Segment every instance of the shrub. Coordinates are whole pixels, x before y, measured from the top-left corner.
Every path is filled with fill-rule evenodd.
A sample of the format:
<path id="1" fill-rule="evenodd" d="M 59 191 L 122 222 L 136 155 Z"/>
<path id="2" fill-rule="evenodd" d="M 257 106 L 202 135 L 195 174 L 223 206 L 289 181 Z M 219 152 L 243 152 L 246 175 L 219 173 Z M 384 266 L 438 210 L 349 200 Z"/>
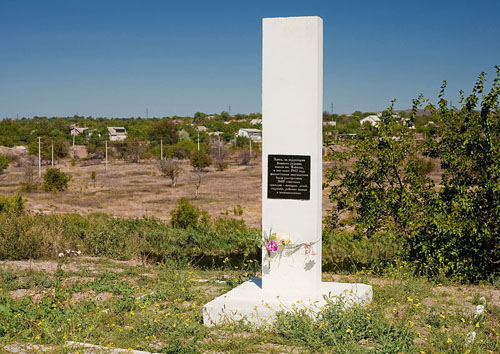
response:
<path id="1" fill-rule="evenodd" d="M 27 162 L 24 166 L 24 171 L 23 180 L 21 183 L 21 191 L 26 192 L 32 192 L 37 190 L 38 188 L 38 183 L 35 181 L 34 176 L 34 167 L 32 163 L 31 162 Z"/>
<path id="2" fill-rule="evenodd" d="M 5 156 L 1 155 L 0 156 L 0 174 L 2 174 L 4 170 L 8 167 L 9 163 L 9 161 Z"/>
<path id="3" fill-rule="evenodd" d="M 399 236 L 403 242 L 402 256 L 411 262 L 417 272 L 430 276 L 441 275 L 468 281 L 488 279 L 497 274 L 500 260 L 500 195 L 498 187 L 500 183 L 500 112 L 498 104 L 500 93 L 500 68 L 496 67 L 497 73 L 490 91 L 480 99 L 484 87 L 485 73 L 481 74 L 470 96 L 462 98 L 461 108 L 449 109 L 444 94 L 446 82 L 442 86 L 437 107 L 422 98 L 415 100 L 410 120 L 414 121 L 418 106 L 425 102 L 433 120 L 436 124 L 436 135 L 427 135 L 425 145 L 419 141 L 410 129 L 392 114 L 392 107 L 382 115 L 382 120 L 377 128 L 361 129 L 359 136 L 348 151 L 331 153 L 335 165 L 327 171 L 328 180 L 337 182 L 332 185 L 330 199 L 337 203 L 327 224 L 340 227 L 339 219 L 345 212 L 353 212 L 353 222 L 357 232 L 369 238 L 380 232 Z M 421 155 L 440 160 L 443 175 L 438 188 L 427 175 L 432 169 L 432 161 L 422 160 Z"/>
<path id="4" fill-rule="evenodd" d="M 22 214 L 24 210 L 24 206 L 25 202 L 20 194 L 17 194 L 13 196 L 4 196 L 0 195 L 0 213 L 19 214 L 17 215 Z"/>
<path id="5" fill-rule="evenodd" d="M 69 175 L 68 175 L 56 168 L 49 168 L 44 175 L 44 184 L 43 186 L 45 191 L 65 191 L 68 187 L 68 183 L 71 179 Z"/>
<path id="6" fill-rule="evenodd" d="M 399 258 L 403 248 L 404 241 L 394 233 L 382 232 L 378 232 L 369 238 L 364 235 L 354 232 L 334 230 L 327 227 L 323 230 L 322 243 L 323 269 L 327 271 L 358 271 L 364 268 L 377 272 L 381 272 L 389 265 L 395 262 Z"/>
<path id="7" fill-rule="evenodd" d="M 192 153 L 197 150 L 197 145 L 193 142 L 189 140 L 182 140 L 173 146 L 173 157 L 177 158 L 178 159 L 184 159 L 189 158 Z"/>
<path id="8" fill-rule="evenodd" d="M 216 167 L 218 171 L 224 171 L 228 166 L 228 162 L 223 160 L 217 160 L 215 164 Z"/>
<path id="9" fill-rule="evenodd" d="M 188 200 L 184 198 L 180 198 L 177 202 L 177 208 L 171 211 L 171 223 L 173 227 L 179 227 L 185 229 L 189 227 L 196 227 L 198 224 L 198 220 L 200 216 L 200 210 L 191 204 Z"/>
<path id="10" fill-rule="evenodd" d="M 170 179 L 172 187 L 175 187 L 176 185 L 177 180 L 182 171 L 182 169 L 177 161 L 176 161 L 172 159 L 166 159 L 168 160 L 163 160 L 159 161 L 159 169 L 163 176 Z"/>
<path id="11" fill-rule="evenodd" d="M 239 154 L 238 153 L 238 158 L 240 162 L 241 165 L 248 165 L 251 160 L 251 156 L 249 151 L 247 150 L 241 150 Z"/>
<path id="12" fill-rule="evenodd" d="M 242 209 L 241 205 L 238 205 L 233 208 L 233 214 L 236 216 L 242 216 L 243 214 L 243 207 Z"/>
<path id="13" fill-rule="evenodd" d="M 191 155 L 191 165 L 195 168 L 200 171 L 209 166 L 212 162 L 212 160 L 210 156 L 205 152 L 201 150 L 199 151 L 194 151 Z"/>

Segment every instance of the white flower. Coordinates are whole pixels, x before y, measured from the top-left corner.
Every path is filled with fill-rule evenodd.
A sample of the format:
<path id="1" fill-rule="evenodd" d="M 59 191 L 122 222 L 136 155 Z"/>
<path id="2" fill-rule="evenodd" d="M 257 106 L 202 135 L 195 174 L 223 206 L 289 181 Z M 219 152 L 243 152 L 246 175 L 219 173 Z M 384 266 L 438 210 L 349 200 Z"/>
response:
<path id="1" fill-rule="evenodd" d="M 476 306 L 475 315 L 475 317 L 477 317 L 483 314 L 484 310 L 485 310 L 485 306 L 480 304 Z"/>
<path id="2" fill-rule="evenodd" d="M 64 252 L 63 254 L 62 252 L 58 254 L 58 257 L 64 257 Z"/>
<path id="3" fill-rule="evenodd" d="M 467 333 L 466 338 L 466 342 L 469 343 L 469 344 L 474 342 L 476 336 L 476 332 L 472 331 L 474 332 L 471 332 Z"/>

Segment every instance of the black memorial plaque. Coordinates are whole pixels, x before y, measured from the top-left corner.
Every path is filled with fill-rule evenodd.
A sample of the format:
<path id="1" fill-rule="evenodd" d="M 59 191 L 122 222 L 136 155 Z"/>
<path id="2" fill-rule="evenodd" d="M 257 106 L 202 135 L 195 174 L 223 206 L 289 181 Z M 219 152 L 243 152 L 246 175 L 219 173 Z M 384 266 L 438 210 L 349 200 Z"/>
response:
<path id="1" fill-rule="evenodd" d="M 310 200 L 310 181 L 311 157 L 304 155 L 268 155 L 268 171 L 267 198 L 272 199 L 283 199 Z"/>

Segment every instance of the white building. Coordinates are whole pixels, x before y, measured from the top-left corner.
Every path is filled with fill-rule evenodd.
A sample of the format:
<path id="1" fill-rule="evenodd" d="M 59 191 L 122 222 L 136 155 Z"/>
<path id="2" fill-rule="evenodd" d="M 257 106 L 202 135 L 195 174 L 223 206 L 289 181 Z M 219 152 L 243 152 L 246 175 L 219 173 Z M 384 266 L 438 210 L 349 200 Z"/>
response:
<path id="1" fill-rule="evenodd" d="M 323 126 L 330 126 L 335 127 L 337 122 L 335 121 L 325 121 L 324 123 L 323 121 Z"/>
<path id="2" fill-rule="evenodd" d="M 76 124 L 72 124 L 70 127 L 70 131 L 72 136 L 77 136 L 84 133 L 88 128 L 80 127 L 79 128 Z"/>
<path id="3" fill-rule="evenodd" d="M 375 127 L 379 126 L 378 125 L 381 121 L 380 117 L 377 115 L 370 115 L 360 120 L 360 125 L 362 125 L 366 123 L 368 123 Z"/>
<path id="4" fill-rule="evenodd" d="M 262 139 L 262 131 L 258 129 L 248 128 L 240 128 L 238 132 L 238 136 L 248 138 L 255 142 L 260 142 Z"/>
<path id="5" fill-rule="evenodd" d="M 107 127 L 111 141 L 118 141 L 125 140 L 127 137 L 127 133 L 125 128 L 123 127 Z"/>
<path id="6" fill-rule="evenodd" d="M 255 118 L 257 119 L 253 119 L 249 122 L 253 125 L 257 125 L 262 124 L 262 119 L 261 119 Z"/>

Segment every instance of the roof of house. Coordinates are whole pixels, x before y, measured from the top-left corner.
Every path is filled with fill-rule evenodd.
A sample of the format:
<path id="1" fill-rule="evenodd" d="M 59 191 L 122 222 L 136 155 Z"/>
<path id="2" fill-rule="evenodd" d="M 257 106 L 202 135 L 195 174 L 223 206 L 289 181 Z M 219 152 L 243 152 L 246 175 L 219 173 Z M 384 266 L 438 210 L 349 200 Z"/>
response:
<path id="1" fill-rule="evenodd" d="M 257 133 L 262 131 L 260 129 L 250 128 L 242 128 L 238 130 L 243 131 L 245 131 L 249 133 Z"/>
<path id="2" fill-rule="evenodd" d="M 379 115 L 370 115 L 360 120 L 360 124 L 361 123 L 369 121 L 375 122 L 379 122 L 382 120 L 377 116 Z"/>
<path id="3" fill-rule="evenodd" d="M 112 134 L 125 134 L 127 133 L 125 128 L 123 127 L 107 127 L 109 133 Z"/>

